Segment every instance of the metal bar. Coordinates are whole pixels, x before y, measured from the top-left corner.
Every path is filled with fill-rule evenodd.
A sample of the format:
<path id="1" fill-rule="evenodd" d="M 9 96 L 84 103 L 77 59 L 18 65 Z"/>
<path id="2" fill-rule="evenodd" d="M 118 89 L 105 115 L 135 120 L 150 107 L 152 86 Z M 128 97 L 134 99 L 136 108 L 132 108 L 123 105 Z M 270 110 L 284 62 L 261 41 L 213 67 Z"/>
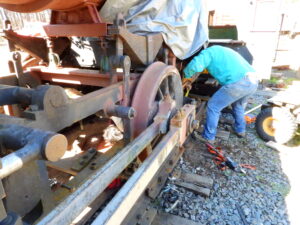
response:
<path id="1" fill-rule="evenodd" d="M 105 23 L 97 23 L 95 24 L 70 24 L 62 25 L 64 24 L 56 25 L 47 25 L 43 26 L 45 32 L 48 37 L 70 37 L 74 36 L 81 37 L 97 37 L 106 36 L 107 34 L 107 24 Z"/>
<path id="2" fill-rule="evenodd" d="M 0 170 L 0 179 L 1 179 L 22 168 L 24 164 L 37 158 L 44 159 L 51 161 L 56 161 L 61 158 L 64 154 L 67 148 L 67 139 L 62 135 L 47 131 L 44 131 L 16 125 L 2 125 L 0 131 L 0 139 L 1 145 L 5 146 L 8 149 L 17 150 L 9 154 L 0 159 L 2 166 Z"/>
<path id="3" fill-rule="evenodd" d="M 57 83 L 77 84 L 82 85 L 88 85 L 102 87 L 106 87 L 110 85 L 111 83 L 109 79 L 110 78 L 105 78 L 92 76 L 88 77 L 89 76 L 84 76 L 68 74 L 69 75 L 63 74 L 58 74 L 39 72 L 33 72 L 42 80 L 47 81 L 51 81 Z"/>
<path id="4" fill-rule="evenodd" d="M 17 104 L 19 103 L 30 104 L 32 95 L 34 91 L 33 89 L 30 89 L 12 86 L 2 85 L 0 85 L 0 106 L 7 105 Z"/>
<path id="5" fill-rule="evenodd" d="M 47 80 L 55 82 L 68 83 L 81 84 L 97 86 L 104 87 L 111 85 L 111 80 L 110 74 L 99 73 L 99 71 L 95 70 L 82 69 L 74 68 L 57 68 L 53 69 L 48 67 L 30 67 L 30 72 L 37 75 L 41 80 Z M 121 81 L 123 78 L 123 73 L 116 73 L 112 76 L 116 76 L 116 80 Z M 131 73 L 130 76 L 131 80 L 137 79 L 141 74 Z"/>
<path id="6" fill-rule="evenodd" d="M 28 145 L 27 145 L 21 149 L 15 152 L 9 154 L 1 159 L 2 168 L 0 170 L 0 179 L 2 179 L 16 171 L 20 169 L 27 163 L 39 157 L 41 153 L 41 148 L 40 144 L 32 143 L 34 144 Z"/>
<path id="7" fill-rule="evenodd" d="M 9 85 L 16 86 L 18 85 L 18 81 L 16 75 L 13 73 L 7 73 L 9 74 L 1 75 L 0 78 L 0 85 Z"/>
<path id="8" fill-rule="evenodd" d="M 68 103 L 58 107 L 53 107 L 51 114 L 47 114 L 47 112 L 42 111 L 32 112 L 32 114 L 36 116 L 36 120 L 31 120 L 27 119 L 11 117 L 4 117 L 0 115 L 0 124 L 16 124 L 25 125 L 29 127 L 36 128 L 53 131 L 59 131 L 68 126 L 72 125 L 73 123 L 78 121 L 98 112 L 99 110 L 103 109 L 110 104 L 115 104 L 123 99 L 122 92 L 122 81 L 106 88 L 103 88 L 97 91 L 92 92 L 77 99 L 70 100 Z M 136 82 L 132 81 L 132 85 Z M 61 115 L 58 118 L 57 115 Z"/>
<path id="9" fill-rule="evenodd" d="M 150 142 L 156 137 L 159 132 L 159 123 L 154 123 L 143 132 L 134 140 L 129 144 L 120 152 L 116 155 L 107 163 L 101 168 L 91 177 L 74 192 L 69 196 L 54 209 L 45 217 L 37 225 L 55 225 L 59 224 L 62 225 L 69 224 L 88 206 L 100 195 L 111 182 L 114 179 L 129 165 Z"/>
<path id="10" fill-rule="evenodd" d="M 94 221 L 91 225 L 98 225 L 107 224 L 116 225 L 121 223 L 144 191 L 151 180 L 172 151 L 179 142 L 179 129 L 171 129 L 166 135 L 163 140 L 159 143 L 152 153 L 145 161 L 141 166 L 130 178 L 117 194 L 103 210 L 100 214 Z"/>

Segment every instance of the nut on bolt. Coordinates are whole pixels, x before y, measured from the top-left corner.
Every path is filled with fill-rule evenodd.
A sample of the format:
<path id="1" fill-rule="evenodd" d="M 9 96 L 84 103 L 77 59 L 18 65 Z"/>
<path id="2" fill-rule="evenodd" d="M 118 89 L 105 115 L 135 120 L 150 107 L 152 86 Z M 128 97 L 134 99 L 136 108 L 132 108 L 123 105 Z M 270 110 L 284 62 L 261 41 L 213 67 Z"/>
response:
<path id="1" fill-rule="evenodd" d="M 200 124 L 199 120 L 193 120 L 191 124 L 192 129 L 198 129 L 200 125 Z"/>

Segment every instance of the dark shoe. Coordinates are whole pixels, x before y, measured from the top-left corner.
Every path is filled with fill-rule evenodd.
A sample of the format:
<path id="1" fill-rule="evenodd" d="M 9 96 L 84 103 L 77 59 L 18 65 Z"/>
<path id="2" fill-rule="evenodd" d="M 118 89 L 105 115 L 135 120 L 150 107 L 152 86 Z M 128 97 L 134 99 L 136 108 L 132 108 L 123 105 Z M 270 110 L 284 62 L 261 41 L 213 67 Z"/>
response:
<path id="1" fill-rule="evenodd" d="M 246 134 L 245 132 L 236 132 L 232 126 L 226 126 L 226 128 L 225 129 L 230 132 L 234 134 L 238 137 L 241 138 L 245 138 Z"/>
<path id="2" fill-rule="evenodd" d="M 239 132 L 241 133 L 236 132 L 235 134 L 240 138 L 245 138 L 246 134 L 245 132 Z"/>
<path id="3" fill-rule="evenodd" d="M 214 145 L 215 141 L 216 140 L 209 140 L 205 138 L 200 134 L 196 131 L 195 132 L 194 130 L 193 135 L 195 138 L 196 139 L 202 142 L 212 144 L 210 145 Z"/>

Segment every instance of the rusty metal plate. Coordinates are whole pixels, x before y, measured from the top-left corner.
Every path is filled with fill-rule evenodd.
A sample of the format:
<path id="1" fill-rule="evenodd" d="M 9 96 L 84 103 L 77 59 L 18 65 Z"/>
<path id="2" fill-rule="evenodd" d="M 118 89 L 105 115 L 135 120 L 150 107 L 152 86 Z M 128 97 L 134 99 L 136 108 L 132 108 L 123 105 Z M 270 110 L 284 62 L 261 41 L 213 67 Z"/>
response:
<path id="1" fill-rule="evenodd" d="M 53 25 L 47 25 L 43 26 L 45 32 L 48 37 L 70 37 L 74 36 L 81 37 L 95 37 L 106 36 L 107 34 L 107 24 L 105 23 L 97 23 L 95 24 L 69 24 L 63 25 L 65 24 Z"/>

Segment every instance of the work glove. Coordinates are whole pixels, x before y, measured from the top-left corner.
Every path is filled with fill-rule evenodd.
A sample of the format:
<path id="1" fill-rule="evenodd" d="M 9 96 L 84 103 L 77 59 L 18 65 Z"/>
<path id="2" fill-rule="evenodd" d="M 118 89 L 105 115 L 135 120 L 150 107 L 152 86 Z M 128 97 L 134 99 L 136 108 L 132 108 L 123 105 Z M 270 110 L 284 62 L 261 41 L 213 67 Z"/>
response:
<path id="1" fill-rule="evenodd" d="M 183 87 L 190 86 L 192 84 L 193 80 L 193 78 L 183 78 L 182 81 Z"/>
<path id="2" fill-rule="evenodd" d="M 198 75 L 194 75 L 193 77 L 189 78 L 184 78 L 182 79 L 183 89 L 187 91 L 186 92 L 185 96 L 187 97 L 188 96 L 190 91 L 192 88 L 192 83 L 197 79 Z"/>

